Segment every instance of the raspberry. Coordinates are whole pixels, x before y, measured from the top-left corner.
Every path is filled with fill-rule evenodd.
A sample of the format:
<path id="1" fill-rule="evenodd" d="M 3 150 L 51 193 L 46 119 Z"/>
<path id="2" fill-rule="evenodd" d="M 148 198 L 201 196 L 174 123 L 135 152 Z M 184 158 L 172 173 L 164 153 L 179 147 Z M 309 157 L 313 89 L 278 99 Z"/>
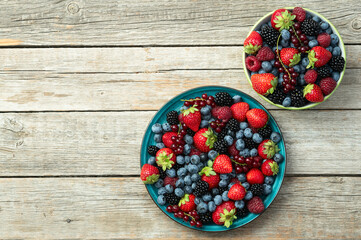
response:
<path id="1" fill-rule="evenodd" d="M 317 79 L 317 77 L 318 75 L 316 70 L 310 69 L 312 70 L 309 70 L 305 73 L 304 78 L 306 83 L 314 83 Z"/>
<path id="2" fill-rule="evenodd" d="M 257 197 L 253 197 L 247 204 L 247 208 L 251 213 L 255 213 L 258 214 L 264 211 L 264 205 L 261 198 L 260 198 L 256 196 Z"/>
<path id="3" fill-rule="evenodd" d="M 164 186 L 168 185 L 169 184 L 173 187 L 175 188 L 175 184 L 178 179 L 179 178 L 173 178 L 166 176 L 164 180 Z"/>
<path id="4" fill-rule="evenodd" d="M 232 118 L 232 113 L 231 109 L 227 106 L 222 106 L 224 107 L 216 107 L 212 109 L 212 115 L 217 118 L 226 122 L 231 118 Z"/>
<path id="5" fill-rule="evenodd" d="M 318 35 L 317 40 L 320 46 L 326 48 L 330 45 L 331 41 L 331 38 L 329 34 L 327 33 L 322 33 Z"/>
<path id="6" fill-rule="evenodd" d="M 320 87 L 324 95 L 329 95 L 335 88 L 337 84 L 335 80 L 333 78 L 329 77 L 325 78 L 323 78 L 320 82 Z"/>
<path id="7" fill-rule="evenodd" d="M 292 12 L 294 16 L 295 14 L 296 16 L 296 18 L 295 19 L 300 22 L 303 22 L 306 18 L 306 12 L 303 8 L 299 7 L 295 7 Z"/>
<path id="8" fill-rule="evenodd" d="M 254 56 L 248 56 L 245 60 L 246 65 L 247 69 L 253 72 L 258 72 L 256 71 L 260 70 L 261 66 L 261 62 Z"/>
<path id="9" fill-rule="evenodd" d="M 260 61 L 269 61 L 274 59 L 275 58 L 275 54 L 273 52 L 270 47 L 264 46 L 266 47 L 262 47 L 258 52 L 256 56 L 256 58 Z"/>

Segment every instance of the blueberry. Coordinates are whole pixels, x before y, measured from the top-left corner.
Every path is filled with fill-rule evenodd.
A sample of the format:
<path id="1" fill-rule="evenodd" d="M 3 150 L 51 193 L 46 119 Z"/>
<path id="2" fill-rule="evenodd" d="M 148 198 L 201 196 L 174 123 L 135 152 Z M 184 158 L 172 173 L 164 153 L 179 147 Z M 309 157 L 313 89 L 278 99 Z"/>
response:
<path id="1" fill-rule="evenodd" d="M 253 133 L 251 129 L 250 128 L 246 128 L 244 131 L 244 136 L 247 138 L 251 138 L 253 135 Z"/>
<path id="2" fill-rule="evenodd" d="M 197 173 L 199 169 L 198 168 L 196 165 L 190 164 L 188 166 L 188 171 L 193 174 L 193 173 Z M 196 156 L 198 155 L 194 155 L 192 156 Z"/>
<path id="3" fill-rule="evenodd" d="M 266 176 L 264 182 L 267 184 L 272 185 L 274 182 L 274 178 L 271 176 Z"/>
<path id="4" fill-rule="evenodd" d="M 209 123 L 209 121 L 212 117 L 212 115 L 210 114 L 206 115 L 203 115 L 202 118 L 203 120 L 207 120 Z"/>
<path id="5" fill-rule="evenodd" d="M 321 19 L 317 16 L 313 16 L 313 20 L 317 22 L 317 23 L 321 22 Z"/>
<path id="6" fill-rule="evenodd" d="M 277 48 L 276 46 L 272 48 L 272 51 L 275 52 Z M 282 46 L 278 46 L 278 49 L 281 50 L 282 50 Z"/>
<path id="7" fill-rule="evenodd" d="M 157 201 L 159 205 L 165 205 L 166 204 L 166 200 L 164 196 L 165 195 L 160 195 L 157 197 Z"/>
<path id="8" fill-rule="evenodd" d="M 185 193 L 189 194 L 193 192 L 193 190 L 191 186 L 185 186 L 184 189 Z"/>
<path id="9" fill-rule="evenodd" d="M 235 146 L 238 151 L 240 151 L 244 149 L 245 147 L 245 143 L 243 139 L 238 139 L 236 142 Z"/>
<path id="10" fill-rule="evenodd" d="M 252 139 L 254 142 L 259 144 L 260 143 L 263 141 L 263 137 L 258 133 L 255 133 L 252 137 Z"/>
<path id="11" fill-rule="evenodd" d="M 214 201 L 209 201 L 208 204 L 208 208 L 209 212 L 214 212 L 216 209 L 216 205 Z"/>
<path id="12" fill-rule="evenodd" d="M 204 162 L 208 160 L 208 156 L 207 153 L 201 153 L 200 155 L 200 159 L 203 163 Z"/>
<path id="13" fill-rule="evenodd" d="M 222 195 L 222 200 L 225 201 L 229 201 L 228 195 L 228 191 L 224 191 Z"/>
<path id="14" fill-rule="evenodd" d="M 186 144 L 184 145 L 183 154 L 186 155 L 187 155 L 191 152 L 191 148 L 192 148 L 190 144 Z M 186 162 L 187 164 L 187 161 Z"/>
<path id="15" fill-rule="evenodd" d="M 159 123 L 155 123 L 151 128 L 152 132 L 157 134 L 162 133 L 163 129 L 162 130 L 162 125 Z"/>
<path id="16" fill-rule="evenodd" d="M 197 185 L 196 182 L 193 182 L 191 186 L 193 190 L 195 189 Z"/>
<path id="17" fill-rule="evenodd" d="M 270 138 L 273 142 L 278 143 L 281 139 L 281 135 L 277 132 L 272 132 L 271 136 L 270 137 Z"/>
<path id="18" fill-rule="evenodd" d="M 230 189 L 235 183 L 236 182 L 232 182 L 228 184 L 228 188 Z"/>
<path id="19" fill-rule="evenodd" d="M 332 51 L 332 55 L 335 56 L 340 56 L 341 55 L 341 51 L 340 47 L 334 47 Z"/>
<path id="20" fill-rule="evenodd" d="M 285 73 L 280 73 L 278 80 L 278 83 L 281 87 L 283 81 L 285 80 L 283 78 L 284 74 Z"/>
<path id="21" fill-rule="evenodd" d="M 164 183 L 163 179 L 159 178 L 158 181 L 153 185 L 157 188 L 159 188 L 163 187 L 163 183 Z"/>
<path id="22" fill-rule="evenodd" d="M 266 72 L 270 72 L 272 70 L 272 66 L 270 62 L 268 61 L 263 61 L 262 64 L 262 69 Z"/>
<path id="23" fill-rule="evenodd" d="M 222 196 L 221 195 L 217 195 L 214 197 L 214 201 L 217 206 L 221 204 L 222 202 Z"/>
<path id="24" fill-rule="evenodd" d="M 303 73 L 307 72 L 306 71 L 306 66 L 305 68 L 302 64 L 300 67 L 301 68 L 300 72 Z"/>
<path id="25" fill-rule="evenodd" d="M 232 178 L 236 177 L 236 173 L 234 168 L 231 173 L 229 173 L 230 178 Z"/>
<path id="26" fill-rule="evenodd" d="M 275 68 L 273 68 L 271 72 L 274 76 L 278 76 L 279 74 L 278 70 Z"/>
<path id="27" fill-rule="evenodd" d="M 253 198 L 253 193 L 250 191 L 248 191 L 245 196 L 244 199 L 245 200 L 249 200 Z"/>
<path id="28" fill-rule="evenodd" d="M 267 184 L 264 184 L 263 187 L 263 192 L 265 195 L 269 195 L 272 191 L 272 186 Z"/>
<path id="29" fill-rule="evenodd" d="M 228 185 L 228 181 L 224 179 L 222 179 L 221 181 L 220 179 L 219 186 L 220 187 L 226 187 Z"/>
<path id="30" fill-rule="evenodd" d="M 205 164 L 201 162 L 196 165 L 198 168 L 198 170 L 200 170 L 205 167 Z"/>
<path id="31" fill-rule="evenodd" d="M 330 34 L 331 39 L 331 43 L 334 47 L 339 41 L 339 39 L 337 35 L 335 34 Z"/>
<path id="32" fill-rule="evenodd" d="M 295 72 L 300 73 L 301 70 L 300 65 L 297 65 L 293 66 Z"/>
<path id="33" fill-rule="evenodd" d="M 180 111 L 183 111 L 188 109 L 189 108 L 183 105 L 180 109 Z"/>
<path id="34" fill-rule="evenodd" d="M 250 155 L 250 150 L 246 148 L 244 149 L 241 151 L 240 151 L 239 155 L 245 157 L 249 157 Z"/>
<path id="35" fill-rule="evenodd" d="M 270 21 L 266 24 L 268 24 L 268 26 L 272 27 L 272 25 Z"/>
<path id="36" fill-rule="evenodd" d="M 228 146 L 231 146 L 233 143 L 233 138 L 231 136 L 227 135 L 224 137 L 224 139 Z"/>
<path id="37" fill-rule="evenodd" d="M 226 179 L 224 180 L 229 180 L 229 175 L 227 174 L 220 174 L 220 178 L 221 180 Z"/>
<path id="38" fill-rule="evenodd" d="M 168 193 L 172 193 L 173 191 L 173 187 L 169 184 L 165 186 L 165 188 L 167 192 Z"/>
<path id="39" fill-rule="evenodd" d="M 188 164 L 190 163 L 190 156 L 185 156 L 184 159 L 185 159 L 185 163 Z M 185 147 L 187 145 L 186 143 Z"/>
<path id="40" fill-rule="evenodd" d="M 190 186 L 192 183 L 191 177 L 188 175 L 184 177 L 184 181 L 186 185 Z"/>
<path id="41" fill-rule="evenodd" d="M 211 110 L 211 107 L 209 105 L 205 105 L 207 106 L 202 107 L 200 111 L 202 115 L 206 115 L 210 114 Z"/>
<path id="42" fill-rule="evenodd" d="M 307 67 L 309 63 L 309 61 L 308 57 L 304 57 L 302 60 L 301 64 L 303 65 L 301 66 Z"/>
<path id="43" fill-rule="evenodd" d="M 162 141 L 162 134 L 155 134 L 154 137 L 154 141 L 157 143 L 161 143 Z"/>
<path id="44" fill-rule="evenodd" d="M 201 198 L 197 197 L 194 199 L 195 204 L 198 205 L 202 202 Z"/>
<path id="45" fill-rule="evenodd" d="M 158 195 L 162 195 L 168 192 L 166 191 L 165 187 L 162 187 L 158 189 Z"/>
<path id="46" fill-rule="evenodd" d="M 187 134 L 186 134 L 183 139 L 186 143 L 187 144 L 188 144 L 192 145 L 193 143 L 193 137 Z"/>
<path id="47" fill-rule="evenodd" d="M 197 182 L 200 178 L 200 175 L 197 173 L 195 173 L 191 175 L 191 179 L 193 182 Z"/>
<path id="48" fill-rule="evenodd" d="M 170 124 L 166 122 L 167 123 L 163 123 L 162 126 L 163 130 L 166 132 L 167 132 L 171 131 L 171 127 Z"/>
<path id="49" fill-rule="evenodd" d="M 246 175 L 243 173 L 239 174 L 238 173 L 237 177 L 240 182 L 242 182 L 242 183 L 246 181 Z"/>
<path id="50" fill-rule="evenodd" d="M 331 28 L 328 28 L 328 30 L 327 28 L 325 32 L 329 34 L 329 35 L 333 32 Z"/>
<path id="51" fill-rule="evenodd" d="M 291 36 L 290 32 L 288 30 L 284 29 L 281 31 L 282 38 L 285 40 L 290 40 Z"/>
<path id="52" fill-rule="evenodd" d="M 308 44 L 310 48 L 312 48 L 316 46 L 318 46 L 318 41 L 316 40 L 311 40 L 311 42 L 310 40 Z"/>
<path id="53" fill-rule="evenodd" d="M 236 103 L 241 102 L 242 101 L 242 97 L 238 95 L 234 95 L 236 96 L 233 96 L 233 102 Z"/>
<path id="54" fill-rule="evenodd" d="M 239 201 L 235 201 L 235 207 L 239 209 L 243 209 L 245 206 L 245 205 L 244 201 L 240 200 Z"/>
<path id="55" fill-rule="evenodd" d="M 170 169 L 166 170 L 166 175 L 172 178 L 175 177 L 176 177 L 176 173 L 175 169 Z"/>
<path id="56" fill-rule="evenodd" d="M 263 69 L 260 69 L 258 72 L 258 74 L 262 74 L 267 72 Z"/>
<path id="57" fill-rule="evenodd" d="M 246 190 L 248 190 L 250 186 L 251 185 L 247 182 L 243 182 L 242 184 L 243 188 L 244 186 Z"/>
<path id="58" fill-rule="evenodd" d="M 331 46 L 329 46 L 325 49 L 332 53 L 333 49 L 333 47 Z"/>
<path id="59" fill-rule="evenodd" d="M 303 73 L 301 74 L 300 75 L 297 79 L 297 83 L 302 86 L 306 84 L 304 77 L 304 74 Z"/>
<path id="60" fill-rule="evenodd" d="M 251 72 L 251 76 L 255 74 L 258 74 L 258 72 Z"/>
<path id="61" fill-rule="evenodd" d="M 154 156 L 151 156 L 148 160 L 148 164 L 153 165 L 155 164 L 156 160 Z"/>
<path id="62" fill-rule="evenodd" d="M 307 36 L 307 37 L 309 41 L 314 40 L 317 38 L 314 36 Z"/>
<path id="63" fill-rule="evenodd" d="M 284 39 L 283 38 L 280 42 L 281 46 L 285 48 L 287 48 L 289 45 L 289 41 Z"/>
<path id="64" fill-rule="evenodd" d="M 160 149 L 165 148 L 165 145 L 162 143 L 157 143 L 156 146 L 157 147 Z"/>
<path id="65" fill-rule="evenodd" d="M 233 138 L 235 138 L 235 132 L 229 129 L 228 128 L 227 135 L 228 135 L 232 137 Z"/>
<path id="66" fill-rule="evenodd" d="M 200 126 L 200 128 L 207 128 L 209 124 L 207 120 L 202 120 Z"/>
<path id="67" fill-rule="evenodd" d="M 176 162 L 181 165 L 183 165 L 185 162 L 184 156 L 180 155 L 179 154 L 176 158 Z"/>
<path id="68" fill-rule="evenodd" d="M 202 201 L 208 202 L 212 200 L 212 198 L 211 194 L 207 193 L 208 194 L 203 195 L 202 199 L 204 200 Z"/>
<path id="69" fill-rule="evenodd" d="M 184 186 L 184 180 L 181 178 L 180 178 L 176 181 L 175 186 L 179 188 L 185 187 Z"/>
<path id="70" fill-rule="evenodd" d="M 284 107 L 289 107 L 291 104 L 291 98 L 290 97 L 286 97 L 283 101 L 282 104 Z"/>
<path id="71" fill-rule="evenodd" d="M 213 160 L 217 157 L 218 153 L 214 150 L 212 150 L 208 152 L 208 158 L 212 160 Z"/>
<path id="72" fill-rule="evenodd" d="M 206 203 L 202 202 L 199 204 L 198 204 L 197 208 L 197 212 L 200 213 L 206 213 L 208 210 L 208 205 Z"/>
<path id="73" fill-rule="evenodd" d="M 290 47 L 295 48 L 296 48 L 294 44 L 292 43 L 291 42 Z"/>
<path id="74" fill-rule="evenodd" d="M 197 155 L 192 155 L 191 158 L 191 163 L 195 165 L 199 163 L 200 161 L 200 157 Z"/>
<path id="75" fill-rule="evenodd" d="M 325 30 L 329 28 L 329 24 L 326 22 L 321 22 L 320 25 L 321 29 L 324 30 Z"/>
<path id="76" fill-rule="evenodd" d="M 245 129 L 248 127 L 248 123 L 246 122 L 241 122 L 240 125 L 240 129 L 244 130 Z"/>
<path id="77" fill-rule="evenodd" d="M 312 18 L 312 15 L 310 13 L 306 13 L 306 18 Z"/>
<path id="78" fill-rule="evenodd" d="M 276 153 L 274 156 L 274 161 L 278 163 L 282 162 L 283 158 L 283 157 L 280 153 Z"/>
<path id="79" fill-rule="evenodd" d="M 240 130 L 236 132 L 236 139 L 242 139 L 243 137 L 243 132 L 245 131 L 242 130 Z"/>
<path id="80" fill-rule="evenodd" d="M 332 78 L 336 81 L 338 81 L 340 78 L 340 73 L 338 72 L 332 72 Z"/>
<path id="81" fill-rule="evenodd" d="M 271 65 L 273 66 L 275 62 L 275 59 L 274 59 L 270 61 Z"/>
<path id="82" fill-rule="evenodd" d="M 252 148 L 254 149 L 251 149 L 250 154 L 251 157 L 254 157 L 258 155 L 258 150 L 256 148 Z"/>
<path id="83" fill-rule="evenodd" d="M 209 123 L 210 123 L 216 120 L 214 118 L 210 118 L 212 119 L 209 119 Z"/>
<path id="84" fill-rule="evenodd" d="M 174 191 L 175 195 L 179 197 L 183 197 L 184 196 L 184 192 L 183 189 L 179 188 L 176 188 Z"/>
<path id="85" fill-rule="evenodd" d="M 211 191 L 213 196 L 215 196 L 219 194 L 219 189 L 217 188 L 213 188 Z"/>

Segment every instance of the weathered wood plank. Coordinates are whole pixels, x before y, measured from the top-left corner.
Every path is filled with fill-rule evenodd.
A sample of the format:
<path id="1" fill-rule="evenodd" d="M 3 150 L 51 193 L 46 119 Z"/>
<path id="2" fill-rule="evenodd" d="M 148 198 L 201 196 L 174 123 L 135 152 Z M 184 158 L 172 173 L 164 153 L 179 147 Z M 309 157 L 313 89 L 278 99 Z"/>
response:
<path id="1" fill-rule="evenodd" d="M 241 44 L 252 26 L 257 22 L 259 18 L 278 7 L 286 5 L 291 6 L 298 5 L 299 1 L 286 1 L 276 0 L 271 2 L 263 1 L 246 2 L 238 1 L 210 1 L 202 0 L 198 1 L 188 0 L 180 2 L 175 2 L 164 0 L 152 1 L 148 0 L 138 1 L 127 0 L 120 2 L 113 0 L 104 2 L 100 1 L 60 1 L 54 0 L 50 1 L 38 0 L 29 2 L 24 0 L 20 1 L 4 0 L 0 9 L 0 30 L 4 39 L 0 43 L 5 46 L 22 45 L 50 46 L 55 45 L 80 45 L 84 46 L 95 45 L 188 45 Z M 307 0 L 302 2 L 303 5 L 322 14 L 334 23 L 346 43 L 361 43 L 361 19 L 360 14 L 361 8 L 357 1 L 353 0 L 341 1 L 331 1 L 325 6 L 322 1 Z"/>
<path id="2" fill-rule="evenodd" d="M 206 85 L 222 85 L 237 88 L 259 99 L 262 103 L 266 103 L 256 94 L 248 83 L 242 70 L 241 57 L 242 47 L 219 47 L 213 48 L 205 47 L 185 48 L 178 48 L 115 48 L 65 49 L 3 49 L 0 58 L 2 65 L 0 72 L 0 86 L 2 90 L 0 94 L 0 111 L 84 110 L 157 110 L 173 96 L 191 88 Z M 361 54 L 359 46 L 348 46 L 349 57 L 347 72 L 339 89 L 328 101 L 318 106 L 319 109 L 361 109 L 361 87 L 359 62 Z M 273 109 L 277 108 L 269 104 L 265 104 L 267 108 Z"/>
<path id="3" fill-rule="evenodd" d="M 130 175 L 139 174 L 139 158 L 140 146 L 146 126 L 156 112 L 150 111 L 137 111 L 135 112 L 75 113 L 71 112 L 61 113 L 43 113 L 1 114 L 0 125 L 0 175 L 6 176 L 83 175 Z M 303 112 L 279 111 L 271 111 L 283 131 L 288 151 L 288 159 L 287 174 L 360 174 L 361 166 L 359 159 L 361 152 L 361 139 L 358 133 L 361 128 L 361 122 L 356 120 L 361 118 L 361 111 L 321 111 L 312 110 Z"/>
<path id="4" fill-rule="evenodd" d="M 77 238 L 108 239 L 112 238 L 127 239 L 232 239 L 242 236 L 243 239 L 361 239 L 360 223 L 361 197 L 358 191 L 361 186 L 360 178 L 348 177 L 287 177 L 279 195 L 267 211 L 253 222 L 237 230 L 220 233 L 205 233 L 188 229 L 172 221 L 161 212 L 152 201 L 140 180 L 136 178 L 70 178 L 56 179 L 52 178 L 38 179 L 0 179 L 0 202 L 2 221 L 0 232 L 2 238 L 71 239 Z"/>

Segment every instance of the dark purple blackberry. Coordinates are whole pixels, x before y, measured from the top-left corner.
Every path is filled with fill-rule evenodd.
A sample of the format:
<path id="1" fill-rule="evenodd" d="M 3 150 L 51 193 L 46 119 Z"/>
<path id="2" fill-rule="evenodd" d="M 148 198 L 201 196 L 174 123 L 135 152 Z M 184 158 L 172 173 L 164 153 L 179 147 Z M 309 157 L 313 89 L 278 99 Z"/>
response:
<path id="1" fill-rule="evenodd" d="M 157 167 L 159 171 L 160 175 L 159 179 L 160 178 L 163 179 L 166 177 L 166 173 L 167 172 L 163 171 L 162 167 L 158 166 Z"/>
<path id="2" fill-rule="evenodd" d="M 235 119 L 234 118 L 230 119 L 227 123 L 226 128 L 232 131 L 236 132 L 240 129 L 239 122 Z"/>
<path id="3" fill-rule="evenodd" d="M 244 209 L 237 209 L 236 215 L 237 219 L 243 218 L 248 215 L 248 211 L 246 207 L 242 208 Z"/>
<path id="4" fill-rule="evenodd" d="M 273 94 L 268 95 L 267 98 L 271 101 L 276 104 L 282 104 L 283 100 L 286 98 L 286 94 L 280 89 L 276 89 L 273 93 Z"/>
<path id="5" fill-rule="evenodd" d="M 227 134 L 228 133 L 228 129 L 227 128 L 223 128 L 221 132 L 219 134 L 218 132 L 217 139 L 224 139 L 224 138 Z"/>
<path id="6" fill-rule="evenodd" d="M 342 72 L 344 68 L 345 62 L 344 58 L 341 56 L 333 56 L 330 61 L 329 64 L 331 68 L 335 71 Z"/>
<path id="7" fill-rule="evenodd" d="M 174 193 L 165 193 L 164 196 L 166 200 L 166 202 L 170 204 L 171 205 L 178 205 L 179 202 L 181 198 L 176 196 Z"/>
<path id="8" fill-rule="evenodd" d="M 176 162 L 172 167 L 176 172 L 179 168 L 184 167 Z"/>
<path id="9" fill-rule="evenodd" d="M 218 187 L 219 191 L 219 195 L 222 195 L 224 193 L 222 192 L 228 191 L 228 187 Z"/>
<path id="10" fill-rule="evenodd" d="M 166 116 L 168 117 L 166 119 L 167 121 L 170 125 L 177 125 L 179 122 L 178 116 L 178 112 L 173 110 L 169 112 L 168 112 Z"/>
<path id="11" fill-rule="evenodd" d="M 306 105 L 307 104 L 307 100 L 303 97 L 303 91 L 299 89 L 296 89 L 292 91 L 290 95 L 291 95 L 291 102 L 292 106 L 297 107 L 301 107 Z"/>
<path id="12" fill-rule="evenodd" d="M 260 184 L 253 184 L 252 186 L 251 184 L 250 190 L 253 194 L 255 196 L 259 196 L 263 195 L 263 186 Z"/>
<path id="13" fill-rule="evenodd" d="M 263 128 L 258 130 L 258 134 L 260 134 L 263 138 L 264 139 L 269 138 L 272 132 L 272 130 L 270 126 L 268 125 L 267 125 Z"/>
<path id="14" fill-rule="evenodd" d="M 303 33 L 309 36 L 317 36 L 320 31 L 320 26 L 317 22 L 312 19 L 305 19 L 301 24 L 301 29 Z"/>
<path id="15" fill-rule="evenodd" d="M 267 25 L 267 26 L 262 27 L 261 31 L 261 35 L 264 42 L 271 46 L 276 46 L 278 37 L 280 33 L 271 27 Z"/>
<path id="16" fill-rule="evenodd" d="M 224 140 L 225 139 L 218 139 L 214 144 L 213 149 L 219 153 L 220 154 L 224 154 L 226 153 L 228 149 L 228 145 L 227 144 Z"/>
<path id="17" fill-rule="evenodd" d="M 319 68 L 317 68 L 317 72 L 318 76 L 320 79 L 328 77 L 331 75 L 331 69 L 327 66 L 323 66 Z"/>
<path id="18" fill-rule="evenodd" d="M 198 197 L 203 196 L 206 192 L 207 194 L 208 188 L 209 186 L 207 182 L 200 180 L 196 183 L 196 186 L 193 192 L 194 195 Z"/>
<path id="19" fill-rule="evenodd" d="M 212 220 L 212 214 L 211 212 L 207 212 L 203 214 L 199 214 L 200 220 L 203 224 L 208 223 L 214 222 Z"/>
<path id="20" fill-rule="evenodd" d="M 156 154 L 159 149 L 159 148 L 153 145 L 149 145 L 151 146 L 148 146 L 147 151 L 151 156 L 156 156 Z"/>
<path id="21" fill-rule="evenodd" d="M 256 148 L 259 146 L 251 139 L 253 138 L 248 138 L 244 137 L 243 139 L 245 143 L 245 148 L 248 148 L 250 150 L 254 148 Z"/>
<path id="22" fill-rule="evenodd" d="M 188 127 L 186 131 L 187 133 L 187 134 L 193 137 L 195 134 L 195 132 L 189 128 Z"/>
<path id="23" fill-rule="evenodd" d="M 231 96 L 226 92 L 219 92 L 215 94 L 215 97 L 214 102 L 217 104 L 215 105 L 222 106 L 231 106 L 233 102 L 233 100 Z"/>

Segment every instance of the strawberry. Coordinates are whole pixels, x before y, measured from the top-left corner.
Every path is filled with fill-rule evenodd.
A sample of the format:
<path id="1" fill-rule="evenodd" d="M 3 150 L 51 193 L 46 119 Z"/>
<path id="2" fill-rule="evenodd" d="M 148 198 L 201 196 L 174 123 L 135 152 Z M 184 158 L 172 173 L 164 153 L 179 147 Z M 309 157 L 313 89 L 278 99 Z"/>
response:
<path id="1" fill-rule="evenodd" d="M 271 24 L 273 28 L 280 31 L 284 29 L 289 29 L 294 23 L 294 21 L 293 21 L 296 17 L 297 16 L 290 14 L 292 13 L 285 9 L 277 9 L 272 15 L 271 20 Z"/>
<path id="2" fill-rule="evenodd" d="M 177 134 L 178 133 L 172 132 L 167 132 L 162 136 L 162 140 L 165 146 L 169 148 L 171 148 L 171 147 L 173 143 L 172 139 L 171 141 L 172 136 L 175 136 L 176 138 Z"/>
<path id="3" fill-rule="evenodd" d="M 325 99 L 324 98 L 321 88 L 318 85 L 314 84 L 309 84 L 304 88 L 303 93 L 304 96 L 308 101 L 313 102 L 321 102 Z"/>
<path id="4" fill-rule="evenodd" d="M 158 168 L 152 165 L 148 164 L 144 164 L 142 167 L 140 176 L 142 181 L 146 184 L 153 184 L 158 181 L 160 175 L 159 172 Z"/>
<path id="5" fill-rule="evenodd" d="M 304 78 L 306 83 L 312 83 L 316 82 L 317 78 L 318 75 L 316 70 L 312 69 L 309 70 L 305 73 Z"/>
<path id="6" fill-rule="evenodd" d="M 251 77 L 252 86 L 254 90 L 258 93 L 262 95 L 265 95 L 272 94 L 276 88 L 278 83 L 277 77 L 270 73 L 263 73 L 261 74 L 253 74 Z"/>
<path id="7" fill-rule="evenodd" d="M 229 190 L 228 194 L 228 198 L 235 201 L 240 200 L 241 200 L 245 197 L 246 193 L 246 189 L 238 182 L 239 183 L 235 183 Z"/>
<path id="8" fill-rule="evenodd" d="M 319 44 L 319 46 L 326 48 L 330 45 L 331 41 L 331 38 L 329 34 L 325 32 L 326 33 L 322 33 L 317 36 L 317 40 Z"/>
<path id="9" fill-rule="evenodd" d="M 303 22 L 306 18 L 306 12 L 303 8 L 299 7 L 295 7 L 292 12 L 292 14 L 296 16 L 295 19 L 295 20 L 299 22 Z"/>
<path id="10" fill-rule="evenodd" d="M 236 215 L 236 210 L 235 205 L 233 201 L 226 201 L 228 202 L 223 202 L 221 205 L 217 206 L 216 210 L 213 212 L 212 217 L 214 223 L 218 225 L 223 225 L 227 227 L 228 228 L 233 224 L 233 220 L 238 218 L 234 215 Z"/>
<path id="11" fill-rule="evenodd" d="M 262 199 L 260 197 L 256 196 L 257 197 L 253 197 L 250 201 L 248 201 L 247 205 L 247 209 L 252 213 L 258 214 L 264 211 L 265 208 Z"/>
<path id="12" fill-rule="evenodd" d="M 196 133 L 193 138 L 195 147 L 202 152 L 209 152 L 213 147 L 213 145 L 216 140 L 216 136 L 211 128 L 203 128 L 196 132 Z"/>
<path id="13" fill-rule="evenodd" d="M 185 194 L 181 200 L 180 199 L 178 206 L 179 204 L 180 209 L 184 212 L 190 212 L 194 210 L 195 210 L 196 206 L 195 201 L 194 203 L 195 195 L 191 194 Z"/>
<path id="14" fill-rule="evenodd" d="M 252 31 L 249 36 L 245 39 L 244 44 L 244 51 L 248 54 L 254 54 L 262 47 L 263 41 L 261 35 L 255 31 Z"/>
<path id="15" fill-rule="evenodd" d="M 280 52 L 280 58 L 282 62 L 286 65 L 291 67 L 294 66 L 300 62 L 301 58 L 301 53 L 295 48 L 283 48 Z"/>
<path id="16" fill-rule="evenodd" d="M 269 176 L 277 175 L 279 171 L 279 168 L 278 163 L 271 159 L 267 159 L 261 166 L 261 170 L 264 175 Z"/>
<path id="17" fill-rule="evenodd" d="M 232 118 L 232 114 L 231 110 L 228 106 L 224 106 L 220 107 L 221 106 L 216 106 L 216 107 L 212 109 L 212 116 L 216 117 L 217 118 L 226 122 L 231 118 Z"/>
<path id="18" fill-rule="evenodd" d="M 164 186 L 169 185 L 170 185 L 174 188 L 175 188 L 175 184 L 178 179 L 179 178 L 174 177 L 176 178 L 174 178 L 167 176 L 164 178 Z"/>
<path id="19" fill-rule="evenodd" d="M 234 156 L 240 155 L 239 154 L 240 151 L 237 150 L 235 146 L 236 145 L 236 141 L 234 141 L 234 143 L 230 146 L 228 148 L 228 152 L 231 156 L 235 157 Z"/>
<path id="20" fill-rule="evenodd" d="M 246 117 L 246 113 L 249 109 L 249 104 L 245 102 L 239 102 L 234 104 L 230 107 L 232 114 L 233 118 L 234 118 L 240 122 L 241 122 L 245 121 Z"/>
<path id="21" fill-rule="evenodd" d="M 213 168 L 215 172 L 222 174 L 231 173 L 232 171 L 232 164 L 231 160 L 227 155 L 223 154 L 222 154 L 218 156 L 217 156 L 214 161 L 213 164 Z"/>
<path id="22" fill-rule="evenodd" d="M 323 66 L 328 63 L 332 56 L 331 52 L 320 46 L 315 46 L 309 51 L 308 55 L 309 63 L 307 67 L 308 68 L 320 67 Z"/>
<path id="23" fill-rule="evenodd" d="M 268 115 L 264 110 L 255 108 L 250 110 L 246 113 L 246 117 L 249 124 L 252 128 L 254 128 L 258 129 L 264 127 L 267 123 L 268 119 Z"/>
<path id="24" fill-rule="evenodd" d="M 175 164 L 176 160 L 176 156 L 171 148 L 163 148 L 159 150 L 158 151 L 156 154 L 156 162 L 158 166 L 162 167 L 163 170 L 170 169 Z"/>
<path id="25" fill-rule="evenodd" d="M 328 77 L 323 79 L 320 81 L 320 87 L 324 95 L 329 95 L 335 88 L 337 84 L 337 83 L 332 77 Z"/>
<path id="26" fill-rule="evenodd" d="M 264 180 L 264 176 L 262 172 L 258 169 L 256 168 L 252 168 L 246 175 L 247 182 L 251 184 L 263 184 Z"/>
<path id="27" fill-rule="evenodd" d="M 201 114 L 198 109 L 193 106 L 183 111 L 182 110 L 181 116 L 182 122 L 186 124 L 189 128 L 195 132 L 198 131 L 200 123 L 201 123 Z"/>
<path id="28" fill-rule="evenodd" d="M 258 52 L 256 56 L 256 58 L 260 61 L 270 61 L 274 59 L 275 57 L 275 55 L 270 47 L 265 46 L 261 48 Z"/>
<path id="29" fill-rule="evenodd" d="M 201 179 L 202 180 L 208 183 L 210 189 L 218 187 L 219 181 L 220 181 L 220 177 L 219 174 L 214 171 L 212 167 L 212 161 L 208 161 L 208 166 L 205 167 L 198 173 L 202 176 Z"/>
<path id="30" fill-rule="evenodd" d="M 259 156 L 263 158 L 264 159 L 268 159 L 272 158 L 275 154 L 276 153 L 280 151 L 280 150 L 277 144 L 271 140 L 270 139 L 266 139 L 261 142 L 258 147 L 258 152 Z"/>

